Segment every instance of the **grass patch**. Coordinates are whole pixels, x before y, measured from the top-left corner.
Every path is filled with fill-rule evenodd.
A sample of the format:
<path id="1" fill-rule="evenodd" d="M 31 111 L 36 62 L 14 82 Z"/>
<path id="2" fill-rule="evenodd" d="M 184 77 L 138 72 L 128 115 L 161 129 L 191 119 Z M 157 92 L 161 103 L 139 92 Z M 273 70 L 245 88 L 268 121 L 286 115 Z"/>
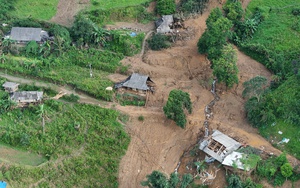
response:
<path id="1" fill-rule="evenodd" d="M 3 144 L 0 144 L 0 161 L 4 162 L 8 161 L 14 163 L 24 165 L 37 166 L 47 161 L 46 158 L 40 155 L 34 154 L 27 151 L 23 151 Z"/>
<path id="2" fill-rule="evenodd" d="M 300 8 L 300 3 L 293 0 L 254 0 L 249 3 L 247 10 L 247 15 L 248 17 L 255 12 L 256 8 L 258 8 L 264 12 L 264 21 L 258 26 L 257 30 L 253 36 L 247 43 L 252 44 L 259 44 L 263 46 L 270 51 L 275 53 L 281 53 L 287 56 L 287 59 L 295 58 L 299 54 L 300 40 L 299 41 L 300 33 L 300 29 L 296 28 L 300 21 L 300 17 L 292 14 L 293 9 Z"/>
<path id="3" fill-rule="evenodd" d="M 91 9 L 99 9 L 99 8 L 103 9 L 107 9 L 116 8 L 132 6 L 139 5 L 150 1 L 148 0 L 109 0 L 111 1 L 103 0 L 91 0 Z"/>
<path id="4" fill-rule="evenodd" d="M 38 114 L 39 106 L 33 106 L 23 109 L 14 109 L 1 115 L 0 128 L 0 142 L 29 151 L 35 154 L 39 154 L 50 160 L 44 165 L 32 168 L 20 165 L 9 164 L 6 168 L 1 168 L 0 172 L 5 175 L 3 180 L 9 183 L 13 187 L 24 187 L 45 178 L 45 181 L 42 181 L 36 186 L 41 187 L 74 187 L 80 185 L 83 187 L 118 187 L 118 167 L 121 156 L 124 155 L 129 143 L 129 138 L 121 124 L 116 121 L 120 114 L 117 111 L 101 108 L 97 106 L 78 104 L 68 104 L 53 100 L 48 100 L 44 102 L 45 124 L 45 132 L 42 131 L 42 122 L 41 118 Z M 50 186 L 47 182 L 52 182 Z"/>
<path id="5" fill-rule="evenodd" d="M 300 144 L 299 146 L 300 138 L 300 132 L 299 125 L 295 125 L 287 123 L 281 120 L 277 122 L 274 126 L 270 125 L 262 127 L 259 128 L 260 134 L 264 137 L 276 147 L 282 151 L 286 151 L 298 159 L 300 159 Z M 287 143 L 285 143 L 279 144 L 279 143 L 283 138 L 287 138 L 291 140 Z M 277 133 L 281 130 L 282 134 Z"/>
<path id="6" fill-rule="evenodd" d="M 56 0 L 50 0 L 46 1 L 34 0 L 17 0 L 14 6 L 15 6 L 15 10 L 11 12 L 12 15 L 17 17 L 24 18 L 29 17 L 41 20 L 49 20 L 56 14 L 58 2 L 60 1 Z"/>

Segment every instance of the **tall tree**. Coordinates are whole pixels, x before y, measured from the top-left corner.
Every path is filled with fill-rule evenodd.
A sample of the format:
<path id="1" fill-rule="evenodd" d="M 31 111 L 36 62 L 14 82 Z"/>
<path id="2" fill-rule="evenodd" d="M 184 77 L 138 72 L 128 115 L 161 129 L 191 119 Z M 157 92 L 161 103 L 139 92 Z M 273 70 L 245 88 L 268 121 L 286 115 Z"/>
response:
<path id="1" fill-rule="evenodd" d="M 172 90 L 169 94 L 168 100 L 166 104 L 163 108 L 163 110 L 167 118 L 175 121 L 177 125 L 183 128 L 185 128 L 186 122 L 186 117 L 184 111 L 184 109 L 187 109 L 190 114 L 192 111 L 192 105 L 189 94 L 180 90 Z"/>
<path id="2" fill-rule="evenodd" d="M 236 64 L 237 60 L 237 56 L 236 52 L 232 46 L 231 44 L 224 46 L 221 52 L 221 57 L 214 61 L 213 66 L 213 72 L 214 76 L 216 76 L 219 82 L 221 82 L 225 83 L 227 87 L 231 88 L 236 82 L 237 85 L 238 81 L 238 68 Z"/>
<path id="3" fill-rule="evenodd" d="M 221 11 L 218 7 L 212 11 L 210 15 L 206 21 L 207 28 L 206 30 L 199 40 L 197 45 L 198 47 L 198 52 L 202 54 L 206 53 L 208 55 L 208 59 L 213 60 L 217 59 L 221 55 L 223 46 L 226 44 L 230 29 L 233 25 L 231 21 L 223 16 Z"/>

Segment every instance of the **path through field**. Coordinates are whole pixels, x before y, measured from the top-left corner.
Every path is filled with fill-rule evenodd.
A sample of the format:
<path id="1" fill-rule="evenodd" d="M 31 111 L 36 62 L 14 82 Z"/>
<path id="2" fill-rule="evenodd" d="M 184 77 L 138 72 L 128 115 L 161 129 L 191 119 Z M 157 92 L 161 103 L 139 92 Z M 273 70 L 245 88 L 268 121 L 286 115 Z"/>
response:
<path id="1" fill-rule="evenodd" d="M 59 0 L 59 3 L 58 3 L 56 15 L 50 20 L 52 22 L 63 25 L 69 27 L 71 26 L 74 20 L 74 16 L 81 10 L 85 8 L 89 4 L 89 0 Z"/>

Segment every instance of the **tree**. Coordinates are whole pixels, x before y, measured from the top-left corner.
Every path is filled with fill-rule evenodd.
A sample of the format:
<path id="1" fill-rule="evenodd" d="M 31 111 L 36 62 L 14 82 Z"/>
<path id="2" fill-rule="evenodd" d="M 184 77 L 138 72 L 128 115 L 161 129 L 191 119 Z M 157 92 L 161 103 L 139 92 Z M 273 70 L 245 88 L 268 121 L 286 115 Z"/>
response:
<path id="1" fill-rule="evenodd" d="M 223 5 L 223 9 L 227 18 L 235 23 L 239 21 L 243 17 L 244 11 L 242 7 L 242 5 L 240 1 L 234 0 L 227 0 L 224 6 Z"/>
<path id="2" fill-rule="evenodd" d="M 190 174 L 185 174 L 180 178 L 179 174 L 176 173 L 178 172 L 175 172 L 171 174 L 169 180 L 166 175 L 158 171 L 153 171 L 151 174 L 146 176 L 147 180 L 146 181 L 142 181 L 141 184 L 143 186 L 147 186 L 150 188 L 185 188 L 190 185 L 193 181 L 193 176 Z"/>
<path id="3" fill-rule="evenodd" d="M 286 178 L 286 179 L 292 175 L 293 173 L 293 169 L 291 165 L 289 164 L 291 163 L 286 163 L 284 164 L 280 167 L 281 174 Z"/>
<path id="4" fill-rule="evenodd" d="M 242 180 L 241 182 L 240 177 L 234 174 L 232 174 L 227 178 L 228 186 L 227 188 L 243 188 L 242 184 Z"/>
<path id="5" fill-rule="evenodd" d="M 146 181 L 142 181 L 141 184 L 143 186 L 148 186 L 150 188 L 168 188 L 168 181 L 166 175 L 165 175 L 162 173 L 158 171 L 153 171 L 151 174 L 146 176 L 147 180 Z"/>
<path id="6" fill-rule="evenodd" d="M 43 104 L 38 107 L 40 107 L 38 111 L 37 112 L 39 117 L 42 118 L 42 125 L 43 135 L 45 132 L 45 119 L 46 113 L 44 108 L 44 104 Z"/>
<path id="7" fill-rule="evenodd" d="M 220 57 L 222 53 L 221 51 L 222 51 L 223 46 L 227 43 L 227 39 L 229 35 L 230 28 L 233 26 L 231 21 L 223 16 L 221 11 L 218 7 L 212 11 L 210 15 L 206 21 L 207 28 L 206 30 L 199 40 L 197 45 L 198 47 L 198 52 L 202 54 L 206 53 L 208 57 L 208 59 L 213 60 L 214 60 Z"/>
<path id="8" fill-rule="evenodd" d="M 218 82 L 223 82 L 225 83 L 227 87 L 231 88 L 236 82 L 237 85 L 238 81 L 238 68 L 236 64 L 237 58 L 236 52 L 232 46 L 233 45 L 228 45 L 224 46 L 221 52 L 221 57 L 214 61 L 213 66 L 213 72 L 214 76 L 216 76 L 218 80 Z"/>
<path id="9" fill-rule="evenodd" d="M 163 108 L 163 110 L 167 118 L 175 121 L 177 125 L 183 128 L 185 128 L 186 121 L 186 117 L 184 111 L 186 108 L 191 115 L 192 109 L 192 105 L 189 94 L 180 90 L 172 90 L 169 94 L 168 100 L 166 104 Z"/>
<path id="10" fill-rule="evenodd" d="M 72 27 L 71 28 L 71 35 L 75 41 L 80 42 L 80 45 L 87 44 L 91 43 L 94 30 L 94 23 L 88 18 L 80 14 L 76 17 L 76 18 Z"/>
<path id="11" fill-rule="evenodd" d="M 175 13 L 176 9 L 176 5 L 175 0 L 158 0 L 156 6 L 156 10 L 157 14 L 162 15 L 169 15 Z"/>
<path id="12" fill-rule="evenodd" d="M 186 188 L 191 182 L 192 184 L 193 178 L 194 177 L 190 174 L 185 174 L 182 176 L 181 185 L 180 183 L 180 188 Z"/>
<path id="13" fill-rule="evenodd" d="M 261 76 L 257 76 L 243 83 L 244 89 L 242 95 L 243 97 L 248 98 L 254 97 L 258 100 L 256 101 L 259 102 L 262 95 L 265 91 L 267 86 L 267 79 L 265 77 Z"/>
<path id="14" fill-rule="evenodd" d="M 170 175 L 169 184 L 169 188 L 177 188 L 178 184 L 180 183 L 180 178 L 178 177 L 178 173 L 173 173 Z"/>

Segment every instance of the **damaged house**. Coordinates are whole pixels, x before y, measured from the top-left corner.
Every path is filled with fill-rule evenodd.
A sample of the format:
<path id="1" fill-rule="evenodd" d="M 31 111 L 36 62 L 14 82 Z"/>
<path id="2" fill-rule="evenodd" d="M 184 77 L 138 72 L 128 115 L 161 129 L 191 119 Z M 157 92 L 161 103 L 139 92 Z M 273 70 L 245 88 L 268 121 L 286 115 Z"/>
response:
<path id="1" fill-rule="evenodd" d="M 200 143 L 199 149 L 203 151 L 207 154 L 221 163 L 224 161 L 225 157 L 232 153 L 234 151 L 241 147 L 241 144 L 233 139 L 217 130 L 215 130 L 212 135 Z"/>
<path id="2" fill-rule="evenodd" d="M 157 33 L 159 33 L 163 34 L 168 33 L 173 31 L 174 30 L 170 28 L 172 27 L 174 21 L 173 16 L 174 15 L 164 15 L 164 16 L 156 21 L 155 20 L 155 25 L 157 29 L 156 28 Z"/>

